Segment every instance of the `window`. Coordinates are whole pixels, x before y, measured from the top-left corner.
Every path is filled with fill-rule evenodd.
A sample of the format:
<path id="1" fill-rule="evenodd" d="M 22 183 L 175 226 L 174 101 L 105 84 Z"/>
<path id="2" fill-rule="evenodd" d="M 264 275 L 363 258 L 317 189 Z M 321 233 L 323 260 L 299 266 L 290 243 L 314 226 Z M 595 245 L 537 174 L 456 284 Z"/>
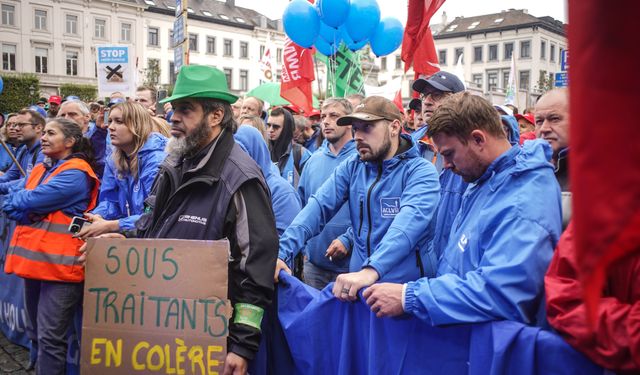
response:
<path id="1" fill-rule="evenodd" d="M 488 72 L 487 73 L 488 91 L 495 91 L 498 86 L 498 72 L 496 71 L 490 71 Z"/>
<path id="2" fill-rule="evenodd" d="M 510 42 L 511 43 L 504 43 L 504 60 L 509 60 L 512 58 L 514 47 L 514 43 Z"/>
<path id="3" fill-rule="evenodd" d="M 94 37 L 97 38 L 104 39 L 105 37 L 106 31 L 105 33 L 106 25 L 106 20 L 102 19 L 95 19 Z"/>
<path id="4" fill-rule="evenodd" d="M 531 42 L 529 41 L 521 41 L 520 44 L 520 58 L 530 58 L 531 56 L 531 50 L 530 52 L 531 46 Z"/>
<path id="5" fill-rule="evenodd" d="M 527 71 L 520 71 L 519 74 L 519 88 L 523 90 L 529 90 L 530 86 L 530 71 L 526 70 Z"/>
<path id="6" fill-rule="evenodd" d="M 47 30 L 47 12 L 44 10 L 35 10 L 34 17 L 34 28 L 38 30 Z"/>
<path id="7" fill-rule="evenodd" d="M 281 69 L 277 69 L 276 74 L 276 81 L 281 81 L 282 74 L 282 70 Z"/>
<path id="8" fill-rule="evenodd" d="M 121 26 L 121 33 L 120 37 L 121 41 L 126 42 L 131 42 L 131 32 L 132 28 L 130 23 L 122 23 Z"/>
<path id="9" fill-rule="evenodd" d="M 474 57 L 473 62 L 481 62 L 483 61 L 483 57 L 482 55 L 483 51 L 483 47 L 481 46 L 475 46 L 474 49 Z"/>
<path id="10" fill-rule="evenodd" d="M 207 36 L 207 42 L 206 53 L 209 54 L 216 54 L 216 39 L 215 37 Z"/>
<path id="11" fill-rule="evenodd" d="M 498 45 L 489 45 L 489 52 L 488 61 L 497 61 L 498 59 Z"/>
<path id="12" fill-rule="evenodd" d="M 230 68 L 224 68 L 224 74 L 225 74 L 229 90 L 230 89 L 232 89 L 232 76 L 233 70 Z"/>
<path id="13" fill-rule="evenodd" d="M 503 83 L 502 88 L 506 90 L 508 87 L 509 81 L 509 77 L 510 71 L 508 70 L 503 70 Z"/>
<path id="14" fill-rule="evenodd" d="M 456 48 L 455 51 L 455 63 L 457 64 L 458 61 L 461 55 L 463 55 L 463 48 Z M 462 65 L 464 62 L 464 56 L 461 61 Z"/>
<path id="15" fill-rule="evenodd" d="M 65 30 L 67 34 L 78 34 L 78 16 L 76 15 L 68 15 L 70 14 L 66 15 L 66 26 Z"/>
<path id="16" fill-rule="evenodd" d="M 438 56 L 439 64 L 442 65 L 446 65 L 447 63 L 447 50 L 439 50 L 438 52 Z"/>
<path id="17" fill-rule="evenodd" d="M 556 46 L 555 44 L 551 44 L 550 47 L 550 61 L 552 62 L 556 62 Z"/>
<path id="18" fill-rule="evenodd" d="M 283 59 L 283 50 L 280 48 L 278 48 L 277 51 L 276 56 L 277 54 L 276 60 L 278 64 L 281 64 Z"/>
<path id="19" fill-rule="evenodd" d="M 232 40 L 228 39 L 224 39 L 224 56 L 226 56 L 230 57 L 233 55 Z"/>
<path id="20" fill-rule="evenodd" d="M 397 70 L 402 69 L 402 63 L 401 56 L 399 55 L 397 55 L 395 61 L 395 69 Z"/>
<path id="21" fill-rule="evenodd" d="M 196 34 L 189 33 L 189 50 L 193 52 L 197 52 L 198 50 L 198 35 Z"/>
<path id="22" fill-rule="evenodd" d="M 67 75 L 76 76 L 78 75 L 78 52 L 74 51 L 67 51 L 66 56 L 66 73 Z"/>
<path id="23" fill-rule="evenodd" d="M 542 60 L 546 60 L 546 45 L 547 45 L 546 41 L 542 40 L 540 46 L 540 57 Z"/>
<path id="24" fill-rule="evenodd" d="M 240 58 L 248 59 L 248 42 L 245 42 L 241 41 L 240 44 Z"/>
<path id="25" fill-rule="evenodd" d="M 260 45 L 260 54 L 259 52 L 261 59 L 262 57 L 262 55 L 263 57 L 266 49 L 266 46 L 264 45 Z"/>
<path id="26" fill-rule="evenodd" d="M 481 74 L 473 74 L 472 76 L 472 80 L 473 82 L 478 88 L 482 88 L 483 75 Z"/>
<path id="27" fill-rule="evenodd" d="M 15 26 L 15 6 L 6 4 L 2 4 L 1 6 L 2 20 L 2 25 L 11 26 Z"/>
<path id="28" fill-rule="evenodd" d="M 385 57 L 381 57 L 381 70 L 386 71 L 387 69 L 387 58 Z"/>
<path id="29" fill-rule="evenodd" d="M 240 70 L 239 76 L 240 84 L 240 88 L 238 88 L 242 91 L 247 91 L 248 89 L 248 70 Z"/>
<path id="30" fill-rule="evenodd" d="M 16 71 L 16 46 L 12 45 L 2 44 L 2 69 L 6 71 Z"/>
<path id="31" fill-rule="evenodd" d="M 176 75 L 174 62 L 169 61 L 169 84 L 173 85 L 176 81 L 177 75 Z"/>
<path id="32" fill-rule="evenodd" d="M 159 29 L 154 27 L 149 27 L 148 32 L 148 42 L 147 42 L 149 46 L 156 46 L 156 48 L 159 44 Z"/>
<path id="33" fill-rule="evenodd" d="M 48 71 L 48 50 L 45 48 L 35 48 L 35 72 L 37 73 L 41 73 L 46 74 Z"/>

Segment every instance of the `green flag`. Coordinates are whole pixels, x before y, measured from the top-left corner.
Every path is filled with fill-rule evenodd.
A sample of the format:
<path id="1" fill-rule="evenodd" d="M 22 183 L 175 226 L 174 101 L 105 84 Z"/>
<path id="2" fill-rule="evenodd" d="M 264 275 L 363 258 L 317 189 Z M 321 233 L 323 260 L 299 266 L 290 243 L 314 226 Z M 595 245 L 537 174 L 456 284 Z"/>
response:
<path id="1" fill-rule="evenodd" d="M 333 56 L 327 57 L 319 53 L 316 54 L 318 60 L 324 62 L 327 67 L 327 97 L 344 97 L 355 93 L 364 94 L 364 77 L 363 77 L 359 54 L 350 51 L 343 43 L 337 53 Z"/>

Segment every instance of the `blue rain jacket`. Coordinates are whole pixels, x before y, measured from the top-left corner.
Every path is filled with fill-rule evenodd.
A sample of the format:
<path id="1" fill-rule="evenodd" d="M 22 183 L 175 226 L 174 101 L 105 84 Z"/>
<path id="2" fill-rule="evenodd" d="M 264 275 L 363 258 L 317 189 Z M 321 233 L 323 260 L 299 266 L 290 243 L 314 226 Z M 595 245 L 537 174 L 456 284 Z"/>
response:
<path id="1" fill-rule="evenodd" d="M 307 205 L 311 197 L 331 176 L 334 170 L 344 161 L 356 154 L 355 141 L 351 140 L 335 155 L 331 152 L 327 141 L 315 152 L 307 162 L 303 171 L 298 188 L 298 193 L 304 205 Z M 348 206 L 343 204 L 335 216 L 330 219 L 320 233 L 308 241 L 304 251 L 311 263 L 323 269 L 338 273 L 343 273 L 349 271 L 350 256 L 330 261 L 325 255 L 327 249 L 333 240 L 344 234 L 351 224 Z"/>
<path id="2" fill-rule="evenodd" d="M 297 173 L 294 169 L 294 155 L 293 148 L 290 144 L 286 157 L 288 158 L 282 170 L 281 175 L 289 184 L 296 188 L 299 183 L 299 178 L 296 178 L 296 173 Z M 312 154 L 310 151 L 303 147 L 303 148 L 299 165 L 304 168 L 305 164 L 308 160 Z M 286 156 L 282 155 L 281 159 Z"/>
<path id="3" fill-rule="evenodd" d="M 6 172 L 13 164 L 13 162 L 9 154 L 4 147 L 0 146 L 0 171 Z M 14 147 L 10 144 L 6 142 L 6 145 L 9 149 L 12 155 L 17 156 L 18 152 L 22 146 Z"/>
<path id="4" fill-rule="evenodd" d="M 132 175 L 119 176 L 113 159 L 109 157 L 105 166 L 99 197 L 98 205 L 91 213 L 101 215 L 105 220 L 119 220 L 119 231 L 131 230 L 135 229 L 135 223 L 143 212 L 144 208 L 144 201 L 148 196 L 160 166 L 166 156 L 164 149 L 168 139 L 158 133 L 153 132 L 138 152 L 139 164 L 138 178 L 134 179 Z"/>
<path id="5" fill-rule="evenodd" d="M 445 251 L 439 262 L 438 277 L 430 279 L 425 278 L 406 284 L 405 311 L 436 325 L 487 321 L 504 319 L 531 324 L 544 324 L 535 320 L 539 309 L 543 306 L 544 276 L 562 230 L 560 192 L 553 174 L 553 167 L 548 161 L 552 152 L 546 141 L 530 141 L 521 148 L 516 145 L 496 159 L 478 180 L 470 184 L 464 194 L 461 206 L 453 224 Z"/>
<path id="6" fill-rule="evenodd" d="M 517 120 L 514 116 L 505 115 L 501 115 L 501 122 L 509 128 L 509 134 L 507 134 L 507 138 L 512 146 L 515 145 L 519 145 L 520 134 L 519 127 Z"/>
<path id="7" fill-rule="evenodd" d="M 19 146 L 16 158 L 20 165 L 26 173 L 28 175 L 36 164 L 40 163 L 44 160 L 44 156 L 41 151 L 40 139 L 39 138 L 29 150 L 25 145 Z M 24 176 L 21 175 L 20 171 L 16 165 L 13 163 L 4 175 L 0 176 L 0 194 L 7 194 L 12 187 L 20 184 L 24 185 Z M 33 162 L 35 158 L 35 163 Z"/>
<path id="8" fill-rule="evenodd" d="M 276 221 L 276 229 L 281 236 L 301 209 L 301 203 L 297 193 L 294 189 L 284 178 L 280 176 L 278 168 L 271 162 L 268 148 L 262 136 L 258 130 L 250 126 L 240 126 L 234 137 L 236 141 L 256 162 L 262 170 L 271 193 L 272 205 Z"/>
<path id="9" fill-rule="evenodd" d="M 349 269 L 353 272 L 367 266 L 375 269 L 381 280 L 396 282 L 414 280 L 423 276 L 431 276 L 435 273 L 436 259 L 430 247 L 433 230 L 432 220 L 438 203 L 440 188 L 435 167 L 420 157 L 415 144 L 408 135 L 401 135 L 408 149 L 381 163 L 362 162 L 357 155 L 353 155 L 337 167 L 331 176 L 309 200 L 307 204 L 281 238 L 279 257 L 289 264 L 310 238 L 320 233 L 326 224 L 337 213 L 344 203 L 348 204 L 354 238 L 354 243 Z"/>

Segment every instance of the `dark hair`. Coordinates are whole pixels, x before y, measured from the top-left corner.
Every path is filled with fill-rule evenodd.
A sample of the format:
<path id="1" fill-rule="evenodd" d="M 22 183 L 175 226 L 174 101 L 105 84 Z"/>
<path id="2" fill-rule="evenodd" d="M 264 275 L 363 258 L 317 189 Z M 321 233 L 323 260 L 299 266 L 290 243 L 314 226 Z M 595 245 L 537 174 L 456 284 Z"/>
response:
<path id="1" fill-rule="evenodd" d="M 272 162 L 278 162 L 281 156 L 287 152 L 291 144 L 293 137 L 294 119 L 291 113 L 281 107 L 276 107 L 271 111 L 269 116 L 284 116 L 283 129 L 278 139 L 269 141 L 270 154 Z"/>
<path id="2" fill-rule="evenodd" d="M 465 92 L 462 92 L 448 96 L 435 111 L 429 121 L 429 127 L 426 134 L 431 137 L 441 134 L 458 138 L 462 143 L 466 145 L 473 130 L 480 129 L 498 138 L 505 138 L 506 135 L 503 129 L 500 117 L 492 104 L 482 97 Z"/>
<path id="3" fill-rule="evenodd" d="M 85 138 L 79 125 L 74 121 L 64 118 L 56 118 L 49 121 L 47 124 L 56 124 L 62 133 L 65 139 L 74 139 L 74 144 L 71 151 L 71 155 L 67 157 L 67 159 L 78 158 L 85 160 L 95 172 L 96 168 L 96 161 L 94 155 L 93 148 L 89 139 Z"/>
<path id="4" fill-rule="evenodd" d="M 31 118 L 32 123 L 34 127 L 38 125 L 42 126 L 44 129 L 45 123 L 45 118 L 39 113 L 37 111 L 26 108 L 25 108 L 18 111 L 17 115 L 22 115 L 29 114 Z"/>
<path id="5" fill-rule="evenodd" d="M 237 128 L 237 124 L 233 116 L 233 112 L 231 106 L 228 102 L 207 98 L 194 98 L 195 101 L 200 104 L 203 110 L 203 118 L 205 118 L 210 114 L 217 110 L 221 110 L 225 113 L 221 123 L 221 128 L 231 131 L 231 133 L 235 133 Z"/>

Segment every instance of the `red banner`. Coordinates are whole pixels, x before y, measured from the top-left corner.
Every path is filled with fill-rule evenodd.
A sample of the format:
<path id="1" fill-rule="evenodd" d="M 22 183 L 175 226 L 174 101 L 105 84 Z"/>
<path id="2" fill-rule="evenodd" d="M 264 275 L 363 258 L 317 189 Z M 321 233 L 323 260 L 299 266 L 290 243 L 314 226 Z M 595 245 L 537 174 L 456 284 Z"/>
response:
<path id="1" fill-rule="evenodd" d="M 440 70 L 438 64 L 438 59 L 433 38 L 429 24 L 432 17 L 446 0 L 409 0 L 408 5 L 408 16 L 403 39 L 401 56 L 405 64 L 405 73 L 412 65 L 417 78 L 420 75 L 431 75 Z"/>
<path id="2" fill-rule="evenodd" d="M 292 103 L 300 107 L 308 114 L 313 108 L 313 100 L 311 83 L 315 80 L 314 68 L 312 54 L 312 50 L 301 47 L 294 43 L 287 37 L 284 48 L 280 96 Z"/>

